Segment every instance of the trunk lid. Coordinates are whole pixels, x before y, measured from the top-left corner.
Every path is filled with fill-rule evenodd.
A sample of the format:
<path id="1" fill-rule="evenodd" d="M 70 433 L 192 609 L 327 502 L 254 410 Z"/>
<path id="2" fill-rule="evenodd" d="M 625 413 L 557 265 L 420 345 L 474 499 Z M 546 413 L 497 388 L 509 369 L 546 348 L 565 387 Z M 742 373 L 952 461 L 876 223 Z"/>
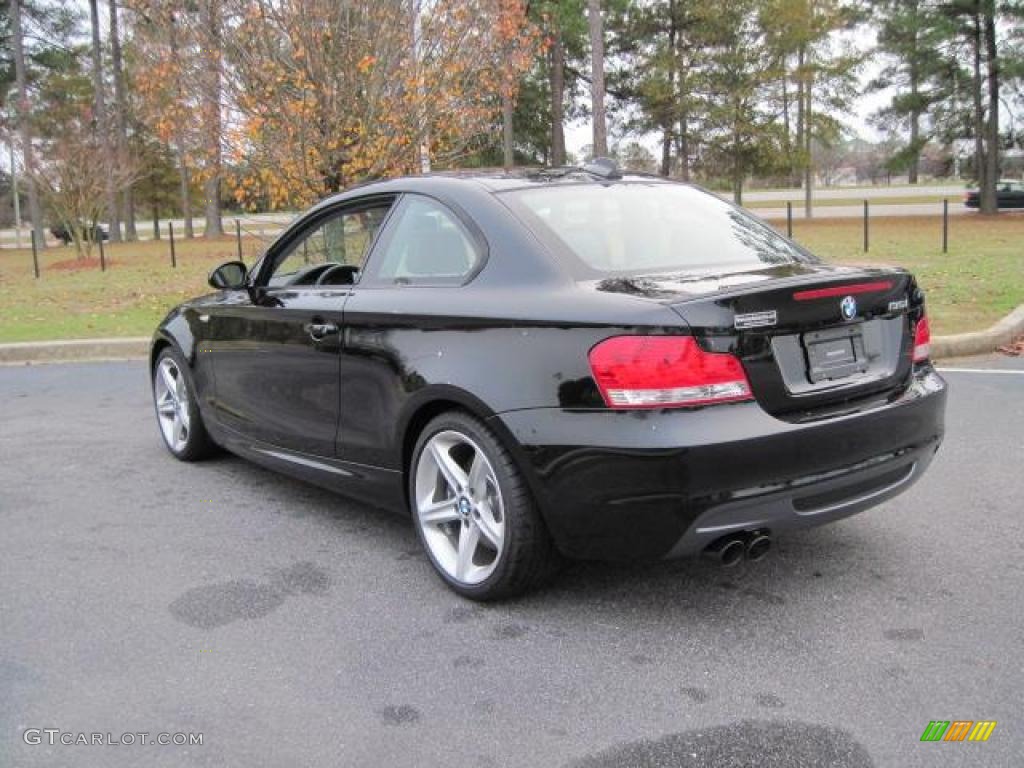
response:
<path id="1" fill-rule="evenodd" d="M 923 300 L 910 273 L 900 269 L 841 267 L 812 263 L 797 263 L 720 275 L 658 275 L 604 280 L 595 286 L 600 290 L 631 294 L 663 302 L 676 312 L 708 350 L 733 353 L 741 359 L 757 401 L 767 412 L 790 421 L 808 420 L 841 410 L 853 400 L 884 397 L 903 391 L 910 379 L 914 324 L 923 312 Z"/>

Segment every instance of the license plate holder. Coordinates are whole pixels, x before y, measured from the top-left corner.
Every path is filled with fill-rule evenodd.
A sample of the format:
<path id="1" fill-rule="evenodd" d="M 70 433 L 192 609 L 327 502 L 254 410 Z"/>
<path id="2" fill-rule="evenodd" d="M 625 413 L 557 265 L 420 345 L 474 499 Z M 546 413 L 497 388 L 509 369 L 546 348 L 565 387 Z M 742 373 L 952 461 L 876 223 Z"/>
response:
<path id="1" fill-rule="evenodd" d="M 801 337 L 806 354 L 808 379 L 813 383 L 829 380 L 843 379 L 867 371 L 868 365 L 860 323 L 836 328 L 805 333 Z"/>

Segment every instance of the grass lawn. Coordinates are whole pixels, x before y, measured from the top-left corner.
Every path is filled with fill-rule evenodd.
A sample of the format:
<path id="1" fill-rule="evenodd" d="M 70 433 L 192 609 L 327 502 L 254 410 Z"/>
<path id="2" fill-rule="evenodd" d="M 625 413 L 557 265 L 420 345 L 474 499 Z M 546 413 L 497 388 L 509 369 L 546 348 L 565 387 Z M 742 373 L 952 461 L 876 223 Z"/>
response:
<path id="1" fill-rule="evenodd" d="M 0 342 L 122 336 L 149 336 L 168 309 L 184 299 L 211 291 L 206 281 L 209 271 L 220 263 L 237 257 L 236 242 L 231 236 L 218 240 L 176 240 L 177 269 L 171 267 L 168 240 L 106 245 L 107 272 L 101 272 L 98 262 L 98 249 L 94 248 L 91 261 L 85 267 L 77 264 L 73 247 L 54 247 L 40 253 L 41 278 L 33 279 L 31 250 L 0 249 Z M 243 250 L 247 263 L 251 264 L 262 243 L 255 239 L 243 239 Z"/>
<path id="2" fill-rule="evenodd" d="M 905 267 L 913 272 L 926 293 L 928 310 L 933 334 L 949 334 L 985 328 L 1004 316 L 1024 301 L 1024 216 L 1012 213 L 991 217 L 969 215 L 950 217 L 948 255 L 941 250 L 942 226 L 941 217 L 905 217 L 879 218 L 870 222 L 870 252 L 864 253 L 861 219 L 819 219 L 808 221 L 794 219 L 794 239 L 825 260 L 849 264 L 890 265 Z M 785 232 L 785 222 L 773 222 L 780 231 Z"/>
<path id="3" fill-rule="evenodd" d="M 40 255 L 42 277 L 33 278 L 31 251 L 0 249 L 0 342 L 117 336 L 148 336 L 168 309 L 183 299 L 208 291 L 206 276 L 214 266 L 237 256 L 233 237 L 215 241 L 177 240 L 178 268 L 171 269 L 168 241 L 107 245 L 108 271 L 102 273 L 95 261 L 84 267 L 76 264 L 72 248 L 52 248 Z M 1024 216 L 1003 214 L 997 217 L 960 216 L 950 218 L 950 254 L 941 254 L 941 219 L 919 217 L 874 219 L 871 224 L 871 253 L 863 254 L 860 219 L 794 219 L 794 238 L 824 258 L 836 262 L 903 265 L 916 273 L 927 294 L 934 333 L 945 334 L 986 327 L 1024 301 Z M 254 239 L 243 239 L 243 252 L 249 264 L 265 243 Z M 784 231 L 785 223 L 775 223 Z"/>

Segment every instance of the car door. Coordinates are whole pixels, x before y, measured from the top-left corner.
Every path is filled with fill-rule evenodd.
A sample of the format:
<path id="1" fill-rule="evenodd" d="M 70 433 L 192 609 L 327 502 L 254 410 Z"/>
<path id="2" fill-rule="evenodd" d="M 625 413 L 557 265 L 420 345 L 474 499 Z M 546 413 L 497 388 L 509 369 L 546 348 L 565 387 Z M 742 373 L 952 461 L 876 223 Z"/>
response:
<path id="1" fill-rule="evenodd" d="M 445 363 L 443 349 L 467 344 L 466 319 L 460 316 L 460 301 L 466 285 L 483 267 L 487 248 L 482 234 L 469 218 L 443 202 L 424 195 L 408 193 L 398 202 L 368 261 L 367 269 L 345 306 L 346 339 L 341 362 L 342 401 L 338 442 L 338 457 L 355 464 L 397 469 L 394 439 L 404 403 L 425 383 L 424 374 L 429 376 Z"/>
<path id="2" fill-rule="evenodd" d="M 334 457 L 339 408 L 339 358 L 344 303 L 393 201 L 378 198 L 311 213 L 275 242 L 260 263 L 245 296 L 210 315 L 209 354 L 213 357 L 215 414 L 220 425 L 251 442 L 324 457 Z"/>

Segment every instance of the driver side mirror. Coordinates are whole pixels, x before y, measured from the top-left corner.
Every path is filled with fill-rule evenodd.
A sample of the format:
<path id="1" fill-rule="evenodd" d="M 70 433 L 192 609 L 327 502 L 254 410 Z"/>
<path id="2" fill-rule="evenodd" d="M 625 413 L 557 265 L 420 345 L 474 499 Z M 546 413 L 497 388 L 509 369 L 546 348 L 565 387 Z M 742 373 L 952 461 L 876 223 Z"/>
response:
<path id="1" fill-rule="evenodd" d="M 237 290 L 245 287 L 248 274 L 245 264 L 240 261 L 229 261 L 215 268 L 210 274 L 208 280 L 210 286 L 220 290 Z"/>

